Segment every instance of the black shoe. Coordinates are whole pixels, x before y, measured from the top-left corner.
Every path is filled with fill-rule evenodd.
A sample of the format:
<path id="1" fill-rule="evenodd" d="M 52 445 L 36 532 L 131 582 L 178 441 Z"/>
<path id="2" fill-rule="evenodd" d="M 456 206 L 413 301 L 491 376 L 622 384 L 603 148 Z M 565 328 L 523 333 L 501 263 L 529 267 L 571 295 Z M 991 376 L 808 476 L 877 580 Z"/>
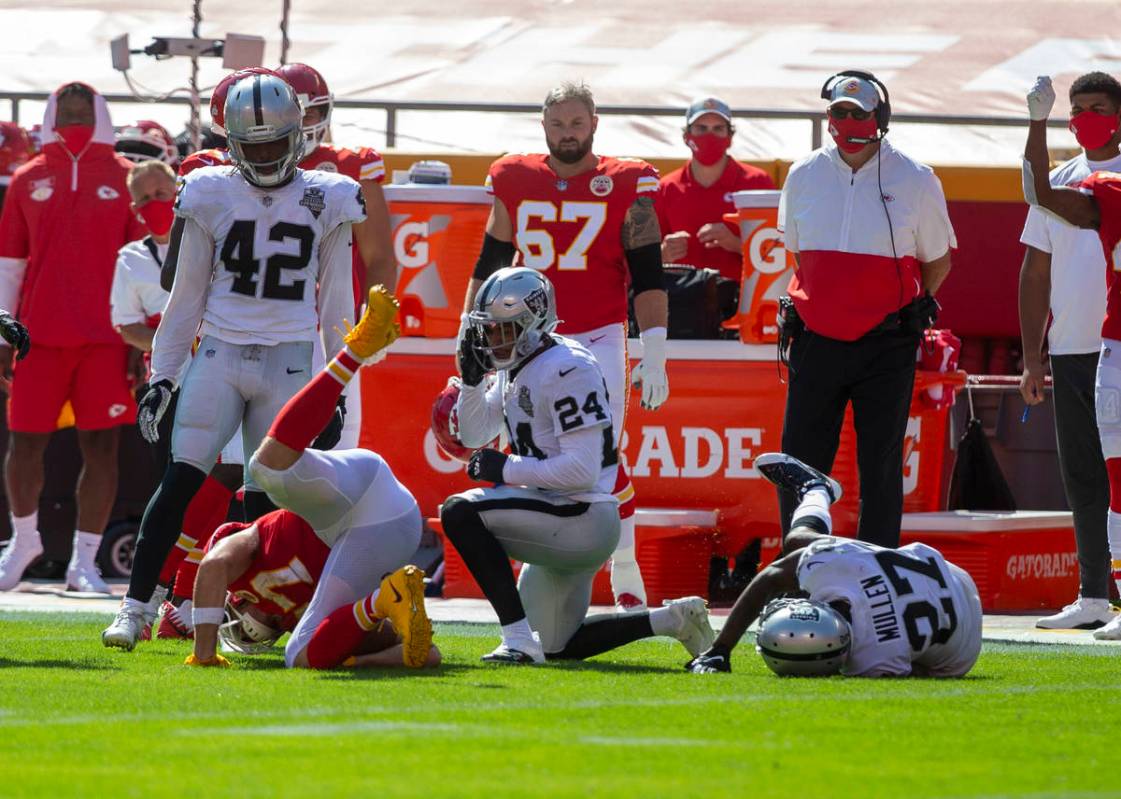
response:
<path id="1" fill-rule="evenodd" d="M 507 647 L 505 644 L 502 644 L 492 652 L 486 655 L 482 656 L 481 661 L 487 663 L 494 663 L 508 665 L 534 665 L 542 661 L 537 659 L 532 655 L 523 651 Z"/>
<path id="2" fill-rule="evenodd" d="M 754 466 L 761 475 L 775 485 L 793 491 L 801 500 L 808 491 L 816 488 L 822 488 L 829 494 L 831 502 L 836 502 L 842 497 L 843 491 L 841 484 L 827 475 L 784 453 L 766 453 L 758 456 L 754 462 Z"/>
<path id="3" fill-rule="evenodd" d="M 730 658 L 730 653 L 714 648 L 696 657 L 685 665 L 685 670 L 694 674 L 719 673 L 731 673 Z"/>

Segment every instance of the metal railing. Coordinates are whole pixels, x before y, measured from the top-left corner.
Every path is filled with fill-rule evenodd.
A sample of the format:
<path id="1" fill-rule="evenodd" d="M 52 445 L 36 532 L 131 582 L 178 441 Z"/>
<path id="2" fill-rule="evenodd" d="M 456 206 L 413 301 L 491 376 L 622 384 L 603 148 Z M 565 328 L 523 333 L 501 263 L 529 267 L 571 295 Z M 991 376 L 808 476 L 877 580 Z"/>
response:
<path id="1" fill-rule="evenodd" d="M 408 111 L 525 114 L 540 114 L 542 105 L 534 103 L 509 103 L 429 101 L 376 100 L 335 98 L 335 108 L 381 110 L 386 114 L 385 135 L 387 148 L 396 147 L 399 134 L 399 113 Z M 954 125 L 990 127 L 1026 127 L 1025 117 L 896 113 L 891 116 L 894 123 Z M 825 119 L 825 110 L 792 110 L 753 108 L 733 108 L 732 115 L 739 119 L 806 121 L 810 126 L 811 149 L 816 149 L 822 145 L 822 123 Z M 599 115 L 610 116 L 683 117 L 684 109 L 680 107 L 643 105 L 601 105 L 596 108 Z M 20 122 L 20 102 L 46 102 L 50 93 L 0 91 L 0 101 L 9 101 L 11 108 L 11 121 Z M 105 99 L 111 103 L 151 104 L 130 94 L 104 94 Z M 190 105 L 187 97 L 170 97 L 159 101 L 159 105 Z M 1048 121 L 1048 127 L 1065 129 L 1068 122 L 1060 118 Z M 210 98 L 203 98 L 205 104 Z"/>

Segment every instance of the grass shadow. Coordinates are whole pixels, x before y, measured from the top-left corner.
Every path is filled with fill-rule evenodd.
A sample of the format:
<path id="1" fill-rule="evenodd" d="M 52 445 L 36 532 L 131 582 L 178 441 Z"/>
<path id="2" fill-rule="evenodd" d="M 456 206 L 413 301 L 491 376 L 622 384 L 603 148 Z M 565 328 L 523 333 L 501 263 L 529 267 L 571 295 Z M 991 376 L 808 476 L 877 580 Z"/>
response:
<path id="1" fill-rule="evenodd" d="M 549 660 L 546 667 L 553 670 L 609 673 L 610 674 L 630 673 L 639 674 L 658 674 L 685 673 L 683 668 L 630 663 L 615 663 L 592 660 Z"/>
<path id="2" fill-rule="evenodd" d="M 371 667 L 335 669 L 321 672 L 321 679 L 349 681 L 374 681 L 388 679 L 427 679 L 450 676 L 458 672 L 477 670 L 472 665 L 460 663 L 449 663 L 445 661 L 435 668 L 414 669 L 398 667 Z M 487 685 L 475 687 L 497 688 L 506 686 Z"/>
<path id="3" fill-rule="evenodd" d="M 90 671 L 121 671 L 119 667 L 102 661 L 45 659 L 39 660 L 29 659 L 25 660 L 6 657 L 0 657 L 0 670 L 11 668 L 32 668 L 55 669 Z"/>

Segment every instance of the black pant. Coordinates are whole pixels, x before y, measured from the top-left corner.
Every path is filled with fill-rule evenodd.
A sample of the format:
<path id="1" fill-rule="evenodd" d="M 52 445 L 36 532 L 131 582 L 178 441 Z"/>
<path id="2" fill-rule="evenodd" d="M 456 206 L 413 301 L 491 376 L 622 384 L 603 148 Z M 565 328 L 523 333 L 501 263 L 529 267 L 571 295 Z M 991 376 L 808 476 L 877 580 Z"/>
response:
<path id="1" fill-rule="evenodd" d="M 1089 598 L 1109 598 L 1110 559 L 1107 530 L 1107 513 L 1109 506 L 1110 486 L 1100 442 L 1095 412 L 1095 380 L 1099 353 L 1051 356 L 1056 433 L 1060 468 L 1067 501 L 1072 511 L 1080 571 L 1080 587 L 1082 596 Z"/>
<path id="2" fill-rule="evenodd" d="M 832 469 L 847 404 L 852 403 L 857 444 L 857 458 L 860 483 L 859 539 L 888 547 L 899 546 L 902 505 L 903 446 L 911 402 L 918 337 L 913 333 L 895 332 L 869 334 L 853 342 L 838 341 L 806 330 L 793 343 L 790 355 L 790 371 L 781 450 L 826 473 Z M 779 496 L 783 532 L 788 531 L 798 497 L 780 489 Z"/>

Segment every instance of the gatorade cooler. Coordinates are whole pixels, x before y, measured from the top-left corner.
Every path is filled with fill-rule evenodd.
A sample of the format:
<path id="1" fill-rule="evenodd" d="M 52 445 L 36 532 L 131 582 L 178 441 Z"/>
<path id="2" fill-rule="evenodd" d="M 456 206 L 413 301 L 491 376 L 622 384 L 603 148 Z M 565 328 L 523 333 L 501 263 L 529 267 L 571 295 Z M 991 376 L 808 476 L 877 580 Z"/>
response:
<path id="1" fill-rule="evenodd" d="M 738 326 L 741 340 L 747 344 L 772 343 L 778 340 L 776 318 L 779 298 L 785 293 L 795 266 L 794 256 L 786 252 L 777 228 L 777 211 L 781 192 L 776 190 L 752 190 L 736 192 L 732 196 L 737 209 L 743 247 L 743 271 L 738 312 L 731 326 Z"/>
<path id="2" fill-rule="evenodd" d="M 399 266 L 397 294 L 401 303 L 402 329 L 406 336 L 455 337 L 458 331 L 463 298 L 481 247 L 492 198 L 483 186 L 391 185 L 384 189 L 390 213 L 395 258 Z"/>

